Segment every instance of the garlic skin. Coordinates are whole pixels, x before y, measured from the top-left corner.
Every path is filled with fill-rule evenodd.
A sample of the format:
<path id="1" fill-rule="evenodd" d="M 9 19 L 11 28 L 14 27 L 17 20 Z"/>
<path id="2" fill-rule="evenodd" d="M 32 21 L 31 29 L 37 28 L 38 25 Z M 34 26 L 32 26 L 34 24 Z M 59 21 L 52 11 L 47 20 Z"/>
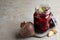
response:
<path id="1" fill-rule="evenodd" d="M 21 28 L 20 33 L 19 33 L 21 37 L 29 37 L 34 35 L 35 34 L 34 30 L 34 26 L 31 22 L 27 22 L 23 25 L 22 23 L 23 26 Z"/>

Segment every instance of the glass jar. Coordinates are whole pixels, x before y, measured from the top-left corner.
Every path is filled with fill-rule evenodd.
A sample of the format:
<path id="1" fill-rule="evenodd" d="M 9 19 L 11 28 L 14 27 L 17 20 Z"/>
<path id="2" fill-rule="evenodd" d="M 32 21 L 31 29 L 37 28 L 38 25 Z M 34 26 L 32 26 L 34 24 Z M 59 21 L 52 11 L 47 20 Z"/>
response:
<path id="1" fill-rule="evenodd" d="M 50 27 L 50 22 L 52 18 L 51 17 L 53 16 L 51 10 L 50 12 L 50 7 L 44 6 L 42 6 L 37 9 L 35 9 L 34 16 L 34 24 L 35 32 L 38 33 L 43 33 L 47 31 Z"/>

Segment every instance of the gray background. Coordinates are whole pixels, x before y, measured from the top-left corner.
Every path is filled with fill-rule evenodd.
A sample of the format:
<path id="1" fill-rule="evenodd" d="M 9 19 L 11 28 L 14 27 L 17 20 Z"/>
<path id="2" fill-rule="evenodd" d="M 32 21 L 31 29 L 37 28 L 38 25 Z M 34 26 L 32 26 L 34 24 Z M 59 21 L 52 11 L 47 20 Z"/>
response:
<path id="1" fill-rule="evenodd" d="M 60 0 L 0 0 L 0 40 L 60 40 Z M 20 27 L 20 23 L 24 21 L 27 21 L 25 22 L 29 21 L 33 22 L 33 15 L 36 7 L 37 7 L 42 3 L 49 4 L 51 8 L 51 10 L 55 17 L 57 21 L 58 25 L 57 24 L 56 28 L 58 32 L 57 34 L 53 36 L 48 38 L 49 37 L 39 38 L 34 38 L 34 37 L 23 39 L 17 39 L 15 38 L 15 34 L 16 34 L 18 30 L 19 32 Z"/>

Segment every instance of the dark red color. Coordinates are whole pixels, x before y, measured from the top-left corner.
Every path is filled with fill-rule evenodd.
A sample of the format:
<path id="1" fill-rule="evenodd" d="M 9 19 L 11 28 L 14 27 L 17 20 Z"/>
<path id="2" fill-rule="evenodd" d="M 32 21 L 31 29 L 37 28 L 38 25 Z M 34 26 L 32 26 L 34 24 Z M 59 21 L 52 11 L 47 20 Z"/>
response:
<path id="1" fill-rule="evenodd" d="M 36 12 L 34 13 L 34 27 L 35 27 L 35 32 L 39 33 L 47 31 L 50 28 L 50 20 L 51 20 L 52 13 L 50 12 L 49 14 L 47 14 L 48 9 L 47 11 L 44 11 L 43 13 L 38 13 L 38 12 Z M 47 17 L 48 16 L 48 17 Z M 47 18 L 46 17 L 47 17 Z"/>

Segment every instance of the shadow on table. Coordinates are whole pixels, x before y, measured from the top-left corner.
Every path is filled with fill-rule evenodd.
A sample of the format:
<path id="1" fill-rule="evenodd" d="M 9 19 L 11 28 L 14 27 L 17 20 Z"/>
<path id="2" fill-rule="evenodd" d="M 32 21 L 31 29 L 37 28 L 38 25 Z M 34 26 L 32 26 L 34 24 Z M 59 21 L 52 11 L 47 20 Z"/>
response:
<path id="1" fill-rule="evenodd" d="M 16 39 L 20 39 L 31 38 L 29 37 L 23 37 L 18 33 L 16 33 L 15 37 Z"/>

